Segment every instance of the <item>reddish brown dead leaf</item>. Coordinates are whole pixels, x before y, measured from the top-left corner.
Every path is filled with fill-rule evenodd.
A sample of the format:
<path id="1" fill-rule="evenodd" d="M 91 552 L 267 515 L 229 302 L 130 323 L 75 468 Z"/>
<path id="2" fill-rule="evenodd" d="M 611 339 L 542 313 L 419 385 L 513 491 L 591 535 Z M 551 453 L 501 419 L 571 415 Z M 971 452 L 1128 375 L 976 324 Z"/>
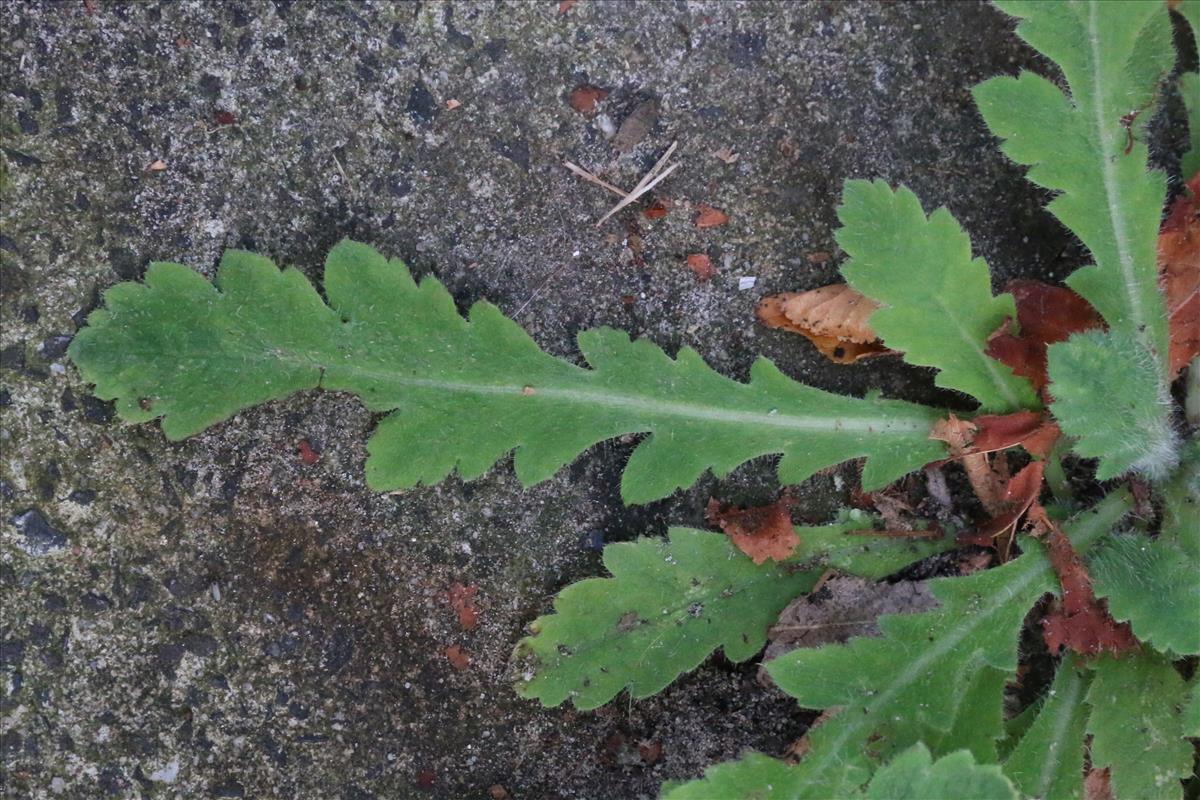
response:
<path id="1" fill-rule="evenodd" d="M 708 255 L 700 253 L 687 255 L 687 266 L 694 274 L 698 281 L 705 282 L 711 279 L 717 272 Z"/>
<path id="2" fill-rule="evenodd" d="M 642 761 L 647 765 L 651 765 L 657 762 L 661 757 L 663 750 L 663 746 L 661 741 L 653 740 L 647 740 L 638 743 L 637 749 Z"/>
<path id="3" fill-rule="evenodd" d="M 973 422 L 957 418 L 953 413 L 947 419 L 938 421 L 932 428 L 929 438 L 945 442 L 948 446 L 952 458 L 960 460 L 976 495 L 987 511 L 995 517 L 1006 511 L 1001 502 L 1004 492 L 1004 479 L 992 466 L 986 453 L 972 452 L 972 445 L 977 429 Z"/>
<path id="4" fill-rule="evenodd" d="M 756 309 L 757 316 L 767 326 L 799 333 L 809 339 L 824 356 L 837 363 L 852 363 L 863 358 L 894 353 L 883 345 L 868 324 L 869 315 L 879 306 L 845 284 L 834 284 L 809 291 L 797 293 L 784 293 L 764 298 Z"/>
<path id="5" fill-rule="evenodd" d="M 446 100 L 444 104 L 447 110 L 454 110 L 461 107 L 462 105 L 461 101 L 460 101 L 455 98 L 451 98 Z"/>
<path id="6" fill-rule="evenodd" d="M 727 165 L 731 165 L 735 163 L 739 160 L 739 155 L 728 146 L 717 150 L 712 153 L 713 156 Z"/>
<path id="7" fill-rule="evenodd" d="M 557 13 L 561 15 L 567 13 L 579 0 L 560 0 L 557 7 Z"/>
<path id="8" fill-rule="evenodd" d="M 452 645 L 445 648 L 444 654 L 455 670 L 460 671 L 464 671 L 470 667 L 470 658 L 466 651 L 458 645 Z"/>
<path id="9" fill-rule="evenodd" d="M 976 429 L 970 447 L 970 451 L 984 453 L 1002 450 L 1020 445 L 1029 453 L 1039 458 L 1045 458 L 1062 432 L 1055 423 L 1046 420 L 1044 415 L 1030 411 L 1020 411 L 1005 415 L 982 415 L 971 420 Z"/>
<path id="10" fill-rule="evenodd" d="M 670 210 L 672 203 L 666 198 L 657 200 L 643 211 L 643 215 L 648 219 L 660 219 L 667 216 Z"/>
<path id="11" fill-rule="evenodd" d="M 1185 192 L 1175 199 L 1160 232 L 1158 243 L 1158 257 L 1161 284 L 1165 293 L 1168 313 L 1170 375 L 1173 379 L 1190 360 L 1200 354 L 1200 173 L 1188 182 Z"/>
<path id="12" fill-rule="evenodd" d="M 309 465 L 316 464 L 320 459 L 320 455 L 311 445 L 307 439 L 302 439 L 298 442 L 297 449 L 299 457 L 304 464 Z"/>
<path id="13" fill-rule="evenodd" d="M 609 90 L 588 84 L 582 84 L 571 91 L 568 97 L 568 103 L 576 112 L 589 115 L 596 113 L 598 104 L 610 95 Z"/>
<path id="14" fill-rule="evenodd" d="M 475 585 L 465 585 L 457 582 L 450 585 L 447 591 L 447 597 L 451 608 L 455 613 L 462 628 L 468 631 L 474 630 L 478 624 L 479 611 L 475 603 L 475 596 L 478 590 Z"/>
<path id="15" fill-rule="evenodd" d="M 718 526 L 730 537 L 736 547 L 752 559 L 755 564 L 761 564 L 770 559 L 781 561 L 790 556 L 800 542 L 791 522 L 789 509 L 790 499 L 786 495 L 770 505 L 740 509 L 730 507 L 725 509 L 714 499 L 710 499 L 706 515 L 709 522 Z"/>
<path id="16" fill-rule="evenodd" d="M 984 546 L 995 546 L 1003 559 L 1006 555 L 1020 519 L 1038 499 L 1043 483 L 1045 462 L 1033 461 L 1023 468 L 1005 484 L 997 504 L 1003 511 L 974 532 L 959 537 L 960 543 Z"/>
<path id="17" fill-rule="evenodd" d="M 1137 645 L 1129 624 L 1116 622 L 1107 611 L 1106 603 L 1096 598 L 1092 590 L 1092 582 L 1083 562 L 1074 549 L 1070 541 L 1054 522 L 1043 513 L 1039 515 L 1040 524 L 1049 529 L 1045 538 L 1050 561 L 1059 578 L 1062 589 L 1061 599 L 1057 599 L 1041 623 L 1045 642 L 1052 653 L 1057 654 L 1064 647 L 1086 656 L 1093 656 L 1102 652 L 1121 653 Z"/>
<path id="18" fill-rule="evenodd" d="M 1116 800 L 1111 788 L 1110 771 L 1108 767 L 1101 769 L 1091 768 L 1084 779 L 1084 800 Z"/>
<path id="19" fill-rule="evenodd" d="M 216 110 L 213 115 L 215 123 L 220 126 L 226 126 L 235 124 L 237 120 L 236 115 L 229 111 L 225 110 Z"/>
<path id="20" fill-rule="evenodd" d="M 693 224 L 698 228 L 705 229 L 719 226 L 728 222 L 729 218 L 723 211 L 705 204 L 700 204 L 697 206 L 698 212 Z"/>
<path id="21" fill-rule="evenodd" d="M 1040 392 L 1046 385 L 1046 349 L 1049 344 L 1064 341 L 1076 332 L 1104 326 L 1102 319 L 1091 305 L 1072 290 L 1032 280 L 1022 279 L 1011 281 L 1005 290 L 1013 295 L 1017 310 L 1017 323 L 1019 331 L 1014 330 L 1010 320 L 989 338 L 986 354 L 1012 368 L 1015 373 L 1030 380 Z"/>

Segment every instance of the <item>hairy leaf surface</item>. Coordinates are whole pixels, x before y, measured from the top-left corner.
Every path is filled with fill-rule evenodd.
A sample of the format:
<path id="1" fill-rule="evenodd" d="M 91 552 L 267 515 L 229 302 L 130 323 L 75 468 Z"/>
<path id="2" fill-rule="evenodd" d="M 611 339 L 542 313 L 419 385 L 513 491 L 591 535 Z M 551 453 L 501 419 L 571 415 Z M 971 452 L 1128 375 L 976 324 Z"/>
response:
<path id="1" fill-rule="evenodd" d="M 731 661 L 744 661 L 764 647 L 767 628 L 776 621 L 781 609 L 797 595 L 810 589 L 830 564 L 878 578 L 954 543 L 854 537 L 846 534 L 864 523 L 856 514 L 833 525 L 796 528 L 802 541 L 789 566 L 756 565 L 720 534 L 675 528 L 667 541 L 649 538 L 606 546 L 603 561 L 613 577 L 584 580 L 567 587 L 557 596 L 554 613 L 533 622 L 534 635 L 524 639 L 518 649 L 534 657 L 533 674 L 518 687 L 521 694 L 553 706 L 570 699 L 577 708 L 588 709 L 602 705 L 627 687 L 634 699 L 657 693 L 683 672 L 694 668 L 719 646 Z"/>
<path id="2" fill-rule="evenodd" d="M 1091 760 L 1095 769 L 1109 768 L 1113 794 L 1119 798 L 1181 798 L 1183 794 L 1179 779 L 1191 773 L 1193 749 L 1185 739 L 1184 721 L 1181 710 L 1187 699 L 1187 685 L 1168 659 L 1147 649 L 1121 658 L 1104 657 L 1095 664 L 1095 677 L 1087 696 L 1087 703 L 1092 709 L 1087 728 L 1092 737 Z"/>
<path id="3" fill-rule="evenodd" d="M 1011 674 L 1017 666 L 1017 638 L 1026 612 L 1043 593 L 1058 589 L 1053 569 L 1042 548 L 1030 540 L 1023 555 L 1004 566 L 966 577 L 934 580 L 930 586 L 942 605 L 934 612 L 880 618 L 881 637 L 853 639 L 844 645 L 789 652 L 766 666 L 776 684 L 808 708 L 842 707 L 839 713 L 809 732 L 810 750 L 794 768 L 773 775 L 778 796 L 801 800 L 845 796 L 863 787 L 878 762 L 919 741 L 926 730 L 950 730 L 959 712 L 974 669 L 989 667 Z M 1115 492 L 1068 525 L 1074 545 L 1081 553 L 1104 536 L 1126 512 L 1129 502 L 1128 492 Z M 690 784 L 688 797 L 754 797 L 750 794 L 720 794 L 704 780 Z M 719 776 L 748 774 L 748 768 L 731 767 Z M 999 726 L 987 736 L 995 741 L 1004 733 Z"/>
<path id="4" fill-rule="evenodd" d="M 1089 563 L 1095 596 L 1107 599 L 1108 609 L 1115 620 L 1129 622 L 1136 636 L 1161 651 L 1178 656 L 1200 653 L 1200 567 L 1174 543 L 1161 537 L 1153 540 L 1137 534 L 1112 537 L 1096 550 Z"/>
<path id="5" fill-rule="evenodd" d="M 1100 459 L 1096 476 L 1104 481 L 1130 470 L 1142 472 L 1154 478 L 1164 477 L 1177 461 L 1178 439 L 1170 420 L 1170 399 L 1159 376 L 1158 366 L 1141 352 L 1129 336 L 1115 331 L 1087 331 L 1049 348 L 1048 357 L 1051 392 L 1054 398 L 1051 409 L 1062 430 L 1077 439 L 1073 449 L 1081 456 Z"/>
<path id="6" fill-rule="evenodd" d="M 1069 96 L 1045 78 L 1030 73 L 991 79 L 974 88 L 975 99 L 991 131 L 1005 140 L 1001 149 L 1016 162 L 1029 166 L 1028 179 L 1058 193 L 1048 209 L 1086 244 L 1096 262 L 1069 275 L 1066 283 L 1095 306 L 1112 329 L 1132 337 L 1165 370 L 1167 339 L 1163 302 L 1157 284 L 1156 237 L 1166 187 L 1162 173 L 1148 171 L 1148 152 L 1141 135 L 1162 79 L 1175 63 L 1166 4 L 1153 0 L 1038 2 L 1031 0 L 1003 0 L 996 5 L 1022 20 L 1016 33 L 1061 68 L 1069 88 Z"/>
<path id="7" fill-rule="evenodd" d="M 1004 762 L 1004 772 L 1026 796 L 1034 798 L 1079 798 L 1083 793 L 1084 737 L 1088 708 L 1083 701 L 1092 676 L 1073 655 L 1068 655 L 1061 663 L 1049 691 L 1032 713 L 1037 715 Z"/>
<path id="8" fill-rule="evenodd" d="M 628 502 L 646 502 L 693 483 L 707 468 L 721 475 L 757 455 L 782 454 L 779 471 L 784 483 L 797 483 L 819 469 L 853 458 L 868 457 L 862 479 L 867 488 L 880 486 L 944 454 L 944 448 L 926 437 L 938 413 L 907 402 L 837 396 L 793 382 L 767 360 L 755 362 L 747 385 L 714 373 L 693 349 L 684 348 L 672 359 L 654 344 L 605 328 L 580 333 L 579 344 L 591 370 L 545 354 L 520 327 L 487 302 L 477 303 L 464 320 L 446 289 L 433 278 L 415 282 L 402 262 L 387 259 L 368 246 L 346 240 L 330 252 L 324 276 L 328 307 L 299 271 L 278 269 L 267 259 L 237 250 L 224 255 L 215 286 L 180 264 L 151 264 L 144 284 L 122 283 L 106 292 L 106 308 L 96 312 L 71 345 L 71 356 L 100 398 L 115 399 L 122 418 L 139 422 L 162 416 L 163 431 L 172 439 L 191 435 L 247 407 L 314 386 L 357 393 L 372 411 L 390 411 L 368 444 L 367 482 L 379 491 L 437 482 L 456 469 L 466 479 L 477 477 L 515 448 L 515 471 L 526 485 L 544 480 L 594 443 L 624 434 L 650 432 L 633 453 L 623 477 L 622 492 Z"/>
<path id="9" fill-rule="evenodd" d="M 1002 326 L 1006 318 L 1016 318 L 1016 309 L 1011 295 L 992 296 L 987 264 L 980 258 L 972 259 L 969 238 L 945 207 L 926 216 L 917 197 L 905 186 L 894 191 L 883 181 L 847 180 L 838 214 L 843 226 L 837 233 L 838 244 L 852 258 L 840 268 L 843 275 L 855 289 L 883 306 L 870 315 L 869 324 L 889 348 L 902 351 L 906 362 L 938 368 L 937 385 L 958 390 L 979 400 L 983 411 L 1006 412 L 1037 406 L 1037 397 L 1028 381 L 1015 375 L 1010 368 L 985 354 L 988 337 Z"/>

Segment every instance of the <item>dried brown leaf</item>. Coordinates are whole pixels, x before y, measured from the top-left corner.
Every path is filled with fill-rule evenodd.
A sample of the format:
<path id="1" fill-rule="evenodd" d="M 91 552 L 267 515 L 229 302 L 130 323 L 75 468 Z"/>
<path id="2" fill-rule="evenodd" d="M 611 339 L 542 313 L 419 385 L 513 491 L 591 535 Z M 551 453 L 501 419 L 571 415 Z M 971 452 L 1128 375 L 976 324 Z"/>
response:
<path id="1" fill-rule="evenodd" d="M 479 611 L 475 603 L 475 596 L 478 590 L 475 585 L 466 585 L 457 582 L 450 585 L 447 591 L 447 597 L 450 607 L 455 613 L 461 627 L 465 630 L 473 630 L 478 626 Z"/>
<path id="2" fill-rule="evenodd" d="M 838 576 L 825 581 L 821 588 L 794 600 L 782 611 L 776 624 L 770 630 L 768 636 L 770 641 L 763 659 L 764 663 L 783 654 L 799 648 L 817 648 L 828 644 L 844 642 L 853 637 L 879 635 L 878 618 L 884 614 L 917 613 L 935 608 L 937 603 L 924 582 L 904 581 L 888 584 L 851 576 Z M 760 669 L 759 678 L 762 682 L 767 674 Z"/>
<path id="3" fill-rule="evenodd" d="M 755 310 L 759 319 L 768 326 L 801 334 L 807 338 L 828 358 L 838 363 L 852 363 L 862 358 L 895 353 L 883 345 L 868 324 L 869 315 L 879 306 L 845 284 L 835 284 L 804 292 L 780 294 L 764 298 Z"/>
<path id="4" fill-rule="evenodd" d="M 630 151 L 641 142 L 657 122 L 659 114 L 659 107 L 657 102 L 653 100 L 646 100 L 635 107 L 622 123 L 611 141 L 617 151 L 623 153 Z"/>
<path id="5" fill-rule="evenodd" d="M 701 253 L 687 255 L 687 266 L 694 274 L 698 281 L 703 282 L 710 280 L 713 276 L 717 274 L 717 270 L 713 265 L 709 256 Z"/>
<path id="6" fill-rule="evenodd" d="M 573 89 L 568 96 L 568 103 L 576 112 L 589 115 L 596 113 L 598 104 L 610 95 L 610 91 L 590 84 L 582 84 Z"/>
<path id="7" fill-rule="evenodd" d="M 748 556 L 758 565 L 770 559 L 780 561 L 789 557 L 801 541 L 792 526 L 789 509 L 790 500 L 786 495 L 774 503 L 764 506 L 739 509 L 732 507 L 724 508 L 714 499 L 710 499 L 706 514 L 710 523 L 717 525 L 730 537 L 736 547 Z"/>
<path id="8" fill-rule="evenodd" d="M 1013 295 L 1017 310 L 1017 331 L 1010 320 L 989 337 L 986 353 L 1007 365 L 1018 375 L 1029 379 L 1036 389 L 1041 391 L 1047 383 L 1046 349 L 1049 344 L 1064 341 L 1074 333 L 1103 326 L 1102 318 L 1088 302 L 1068 288 L 1050 285 L 1039 281 L 1022 279 L 1011 281 L 1005 290 Z"/>
<path id="9" fill-rule="evenodd" d="M 1135 647 L 1137 643 L 1128 624 L 1116 622 L 1108 612 L 1105 601 L 1097 599 L 1093 593 L 1091 579 L 1083 562 L 1074 549 L 1069 539 L 1053 521 L 1041 512 L 1038 522 L 1049 531 L 1045 537 L 1050 561 L 1059 578 L 1062 589 L 1061 599 L 1057 599 L 1041 622 L 1044 640 L 1052 653 L 1057 654 L 1064 647 L 1083 655 L 1094 656 L 1102 652 L 1120 653 Z"/>
<path id="10" fill-rule="evenodd" d="M 705 204 L 697 204 L 698 213 L 695 219 L 694 223 L 697 228 L 705 229 L 722 225 L 728 222 L 729 218 L 723 211 Z"/>
<path id="11" fill-rule="evenodd" d="M 1161 283 L 1166 297 L 1168 315 L 1170 376 L 1174 377 L 1194 357 L 1200 354 L 1200 173 L 1187 183 L 1185 192 L 1176 198 L 1161 229 L 1158 244 L 1158 257 Z"/>

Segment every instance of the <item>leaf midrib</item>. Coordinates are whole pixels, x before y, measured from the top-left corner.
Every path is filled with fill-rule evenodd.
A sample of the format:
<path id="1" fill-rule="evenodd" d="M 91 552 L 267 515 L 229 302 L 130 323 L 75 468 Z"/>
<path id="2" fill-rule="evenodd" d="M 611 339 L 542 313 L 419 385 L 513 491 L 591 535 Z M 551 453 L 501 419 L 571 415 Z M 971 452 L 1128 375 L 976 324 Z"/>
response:
<path id="1" fill-rule="evenodd" d="M 871 417 L 805 415 L 791 413 L 775 408 L 765 412 L 746 411 L 674 400 L 631 392 L 600 391 L 539 385 L 535 383 L 495 383 L 414 377 L 397 371 L 377 369 L 350 364 L 335 364 L 332 355 L 325 358 L 266 346 L 260 342 L 256 348 L 238 348 L 241 357 L 267 363 L 285 362 L 295 366 L 322 370 L 318 387 L 323 388 L 326 371 L 331 368 L 363 378 L 395 385 L 482 396 L 505 396 L 522 399 L 550 398 L 567 403 L 592 407 L 605 407 L 660 417 L 669 417 L 730 425 L 763 427 L 794 431 L 834 433 L 845 432 L 895 436 L 912 439 L 914 434 L 928 433 L 933 423 L 932 411 L 926 412 L 921 406 L 912 406 L 910 418 L 897 418 L 895 408 Z M 596 380 L 597 371 L 577 367 L 581 380 Z M 753 386 L 726 378 L 736 390 L 745 391 Z M 829 395 L 836 400 L 859 399 Z"/>
<path id="2" fill-rule="evenodd" d="M 1087 33 L 1092 59 L 1091 70 L 1093 101 L 1092 105 L 1095 118 L 1097 144 L 1100 151 L 1100 170 L 1102 176 L 1108 213 L 1118 253 L 1118 263 L 1126 290 L 1132 324 L 1129 328 L 1146 344 L 1145 312 L 1142 306 L 1140 294 L 1141 285 L 1137 278 L 1132 256 L 1129 249 L 1128 223 L 1118 189 L 1115 166 L 1118 153 L 1110 144 L 1112 138 L 1104 136 L 1106 111 L 1101 101 L 1102 89 L 1101 59 L 1096 0 L 1091 0 L 1088 5 Z"/>

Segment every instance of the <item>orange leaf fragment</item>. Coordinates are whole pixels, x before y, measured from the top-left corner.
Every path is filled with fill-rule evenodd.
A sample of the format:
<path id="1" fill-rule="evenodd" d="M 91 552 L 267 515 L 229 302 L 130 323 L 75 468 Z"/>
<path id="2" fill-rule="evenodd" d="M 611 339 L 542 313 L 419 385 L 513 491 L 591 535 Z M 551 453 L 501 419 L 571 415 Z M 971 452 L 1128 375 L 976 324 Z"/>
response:
<path id="1" fill-rule="evenodd" d="M 719 226 L 728 222 L 729 218 L 727 214 L 720 210 L 705 204 L 698 204 L 698 213 L 695 219 L 695 227 L 703 229 Z"/>
<path id="2" fill-rule="evenodd" d="M 756 309 L 757 316 L 767 326 L 799 333 L 807 338 L 828 358 L 838 363 L 851 363 L 870 356 L 894 354 L 878 338 L 867 322 L 870 316 L 879 306 L 846 284 L 834 284 L 799 293 L 784 293 L 764 298 Z"/>
<path id="3" fill-rule="evenodd" d="M 1191 359 L 1200 354 L 1200 173 L 1187 183 L 1185 192 L 1176 198 L 1160 231 L 1158 243 L 1158 260 L 1160 272 L 1160 281 L 1166 297 L 1168 315 L 1170 376 L 1174 378 Z"/>
<path id="4" fill-rule="evenodd" d="M 560 0 L 557 7 L 557 13 L 561 15 L 566 13 L 576 4 L 578 0 Z"/>
<path id="5" fill-rule="evenodd" d="M 474 598 L 478 591 L 475 585 L 465 585 L 457 582 L 450 585 L 447 591 L 447 595 L 450 606 L 457 616 L 460 626 L 467 631 L 474 630 L 478 624 L 479 611 L 475 604 Z"/>
<path id="6" fill-rule="evenodd" d="M 568 103 L 576 112 L 589 115 L 596 113 L 598 103 L 604 100 L 610 94 L 609 90 L 588 84 L 582 84 L 571 91 L 568 97 Z"/>
<path id="7" fill-rule="evenodd" d="M 710 499 L 706 513 L 707 519 L 729 535 L 735 546 L 753 560 L 755 564 L 761 564 L 770 559 L 781 561 L 790 556 L 801 541 L 792 526 L 789 508 L 792 500 L 785 495 L 774 503 L 764 506 L 741 509 L 730 507 L 725 509 L 714 499 Z"/>
<path id="8" fill-rule="evenodd" d="M 669 213 L 672 203 L 666 199 L 659 199 L 643 211 L 643 215 L 648 219 L 659 219 L 665 217 Z"/>
<path id="9" fill-rule="evenodd" d="M 701 253 L 687 255 L 687 266 L 695 275 L 698 281 L 705 282 L 709 280 L 717 273 L 717 269 L 713 265 L 709 256 Z"/>
<path id="10" fill-rule="evenodd" d="M 460 671 L 464 671 L 470 667 L 470 658 L 466 651 L 458 645 L 452 645 L 445 648 L 444 653 L 447 659 L 455 670 Z"/>

